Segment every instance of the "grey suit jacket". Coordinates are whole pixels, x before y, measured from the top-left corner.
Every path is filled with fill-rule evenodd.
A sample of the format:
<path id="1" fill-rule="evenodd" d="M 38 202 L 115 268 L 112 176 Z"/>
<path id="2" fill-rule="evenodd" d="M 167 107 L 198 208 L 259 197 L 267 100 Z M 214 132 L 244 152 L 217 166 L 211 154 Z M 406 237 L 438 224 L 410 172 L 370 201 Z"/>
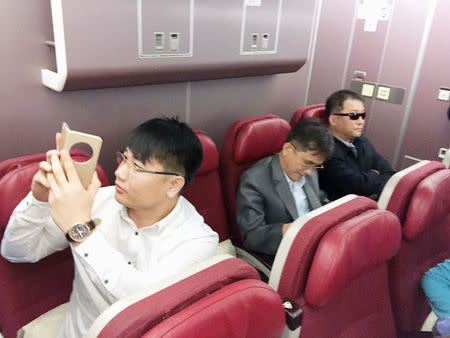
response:
<path id="1" fill-rule="evenodd" d="M 270 255 L 275 255 L 282 238 L 282 224 L 293 222 L 298 216 L 294 199 L 285 176 L 284 175 L 279 161 L 278 154 L 262 159 L 241 175 L 237 199 L 237 222 L 239 226 L 244 246 L 251 250 Z M 319 188 L 317 171 L 315 171 L 310 175 L 305 177 L 306 181 L 304 187 L 311 211 L 321 206 L 325 196 L 321 196 L 321 192 Z"/>

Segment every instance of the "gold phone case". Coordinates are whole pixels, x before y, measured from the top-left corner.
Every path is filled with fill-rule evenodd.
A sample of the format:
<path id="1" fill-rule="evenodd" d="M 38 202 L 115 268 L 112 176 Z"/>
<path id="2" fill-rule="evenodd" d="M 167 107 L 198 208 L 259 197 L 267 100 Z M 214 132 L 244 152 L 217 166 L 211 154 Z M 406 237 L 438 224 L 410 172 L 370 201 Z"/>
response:
<path id="1" fill-rule="evenodd" d="M 85 143 L 89 145 L 92 149 L 92 156 L 88 161 L 84 162 L 79 162 L 72 160 L 81 182 L 86 189 L 90 183 L 97 164 L 98 159 L 102 143 L 102 139 L 98 136 L 88 134 L 76 131 L 71 130 L 66 122 L 63 122 L 62 126 L 61 135 L 61 150 L 65 150 L 69 153 L 71 148 L 74 144 L 81 143 Z"/>

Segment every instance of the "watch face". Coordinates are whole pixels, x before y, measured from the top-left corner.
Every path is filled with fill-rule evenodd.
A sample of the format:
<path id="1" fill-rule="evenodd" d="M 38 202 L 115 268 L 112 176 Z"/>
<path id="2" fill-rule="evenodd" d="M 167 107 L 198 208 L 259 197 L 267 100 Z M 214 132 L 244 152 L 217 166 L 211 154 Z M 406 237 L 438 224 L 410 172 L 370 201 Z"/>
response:
<path id="1" fill-rule="evenodd" d="M 83 241 L 89 234 L 90 231 L 88 226 L 87 225 L 82 223 L 77 223 L 79 224 L 76 224 L 69 230 L 68 234 L 73 241 L 79 242 Z"/>

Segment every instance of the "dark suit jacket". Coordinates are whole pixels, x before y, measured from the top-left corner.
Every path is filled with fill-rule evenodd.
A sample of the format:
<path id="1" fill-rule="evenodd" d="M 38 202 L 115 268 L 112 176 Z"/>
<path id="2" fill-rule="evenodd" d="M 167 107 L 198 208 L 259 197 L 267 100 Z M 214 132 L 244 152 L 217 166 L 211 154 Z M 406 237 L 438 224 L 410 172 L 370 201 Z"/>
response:
<path id="1" fill-rule="evenodd" d="M 269 255 L 275 255 L 282 238 L 282 224 L 293 222 L 298 216 L 294 199 L 280 165 L 278 154 L 262 159 L 241 175 L 237 199 L 237 219 L 242 237 L 244 246 L 251 250 Z M 311 210 L 322 206 L 317 173 L 313 171 L 311 175 L 305 177 L 306 181 L 304 188 Z"/>
<path id="2" fill-rule="evenodd" d="M 349 148 L 339 140 L 335 138 L 335 149 L 331 158 L 324 163 L 324 169 L 319 170 L 319 176 L 320 188 L 326 192 L 330 200 L 334 200 L 348 194 L 354 194 L 368 196 L 376 194 L 380 194 L 387 180 L 395 173 L 387 161 L 380 156 L 366 137 L 363 135 L 353 141 L 358 154 L 356 159 L 350 148 Z M 377 170 L 380 174 L 375 173 L 372 169 Z"/>

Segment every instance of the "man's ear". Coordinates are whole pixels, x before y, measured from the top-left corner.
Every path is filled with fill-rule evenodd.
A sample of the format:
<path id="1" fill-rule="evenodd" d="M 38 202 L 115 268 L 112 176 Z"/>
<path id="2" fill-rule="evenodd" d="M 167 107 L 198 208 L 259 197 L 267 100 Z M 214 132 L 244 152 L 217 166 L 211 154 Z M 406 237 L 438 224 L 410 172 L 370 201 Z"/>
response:
<path id="1" fill-rule="evenodd" d="M 286 154 L 293 150 L 293 145 L 289 142 L 285 142 L 282 147 L 281 152 L 284 154 Z"/>
<path id="2" fill-rule="evenodd" d="M 180 192 L 184 186 L 185 182 L 185 178 L 181 176 L 174 176 L 170 178 L 170 183 L 169 188 L 167 192 L 169 198 L 173 198 L 179 195 Z"/>
<path id="3" fill-rule="evenodd" d="M 335 126 L 336 124 L 336 115 L 331 114 L 328 118 L 329 124 L 331 126 Z"/>

